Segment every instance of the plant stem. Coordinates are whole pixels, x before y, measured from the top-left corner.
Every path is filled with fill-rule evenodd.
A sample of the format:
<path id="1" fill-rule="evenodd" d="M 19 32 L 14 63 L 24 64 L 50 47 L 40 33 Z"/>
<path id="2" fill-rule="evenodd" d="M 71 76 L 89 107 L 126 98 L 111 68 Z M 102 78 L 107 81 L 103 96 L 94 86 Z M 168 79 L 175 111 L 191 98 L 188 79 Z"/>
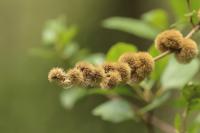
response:
<path id="1" fill-rule="evenodd" d="M 145 123 L 146 123 L 148 133 L 155 133 L 154 126 L 153 124 L 152 126 L 152 121 L 153 111 L 149 112 L 149 115 L 147 117 L 147 119 Z"/>
<path id="2" fill-rule="evenodd" d="M 193 27 L 191 31 L 185 36 L 186 39 L 191 38 L 193 34 L 197 32 L 200 28 L 200 23 L 197 24 L 197 25 Z M 168 55 L 172 53 L 169 49 L 168 51 L 166 51 L 155 57 L 154 56 L 154 61 L 157 61 Z"/>
<path id="3" fill-rule="evenodd" d="M 162 53 L 154 58 L 154 61 L 157 61 L 168 55 L 172 53 L 172 52 L 168 50 L 169 51 L 166 51 Z"/>
<path id="4" fill-rule="evenodd" d="M 188 107 L 183 111 L 182 118 L 182 123 L 181 127 L 180 131 L 181 129 L 180 133 L 186 133 L 187 129 L 187 127 L 186 129 L 187 125 L 188 111 Z"/>

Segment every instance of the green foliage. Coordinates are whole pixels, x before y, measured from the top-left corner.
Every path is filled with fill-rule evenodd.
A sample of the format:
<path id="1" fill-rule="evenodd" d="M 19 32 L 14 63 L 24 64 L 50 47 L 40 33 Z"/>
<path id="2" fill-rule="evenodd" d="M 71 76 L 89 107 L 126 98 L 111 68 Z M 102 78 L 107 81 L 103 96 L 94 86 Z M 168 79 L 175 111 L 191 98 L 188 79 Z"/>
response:
<path id="1" fill-rule="evenodd" d="M 63 91 L 61 95 L 61 103 L 65 108 L 70 109 L 83 97 L 93 95 L 100 95 L 108 97 L 110 100 L 98 106 L 93 110 L 93 114 L 100 117 L 104 120 L 117 123 L 127 120 L 135 120 L 138 113 L 142 119 L 152 111 L 157 110 L 168 101 L 172 93 L 171 89 L 177 89 L 178 93 L 182 93 L 182 96 L 177 98 L 177 103 L 181 105 L 173 104 L 177 107 L 184 107 L 190 111 L 200 109 L 200 85 L 196 84 L 188 84 L 189 81 L 192 81 L 196 74 L 198 74 L 199 68 L 199 60 L 195 59 L 189 64 L 179 64 L 173 56 L 167 56 L 156 62 L 154 70 L 149 77 L 147 77 L 143 82 L 133 84 L 127 83 L 127 85 L 120 85 L 114 88 L 109 89 L 91 88 L 93 89 L 74 88 Z M 103 54 L 89 54 L 88 49 L 80 49 L 78 44 L 74 39 L 77 33 L 77 27 L 73 25 L 67 26 L 65 21 L 62 17 L 58 19 L 49 21 L 46 25 L 43 33 L 44 49 L 32 49 L 32 53 L 45 57 L 51 58 L 52 57 L 57 56 L 68 62 L 66 63 L 74 65 L 79 59 L 95 64 L 101 64 L 105 61 L 111 61 L 116 62 L 121 55 L 126 52 L 136 52 L 137 48 L 131 43 L 119 42 L 113 45 L 108 51 L 106 56 Z M 112 17 L 103 21 L 103 26 L 106 28 L 126 32 L 145 39 L 153 40 L 159 32 L 168 28 L 169 28 L 169 17 L 165 10 L 159 9 L 154 9 L 143 14 L 140 19 L 127 18 L 123 17 Z M 176 22 L 171 26 L 177 26 L 180 28 L 188 26 L 188 21 L 191 16 L 195 21 L 196 17 L 196 11 L 200 6 L 200 0 L 194 0 L 191 4 L 192 11 L 188 11 L 187 2 L 183 0 L 171 0 L 169 1 L 175 14 Z M 176 115 L 174 122 L 175 128 L 180 131 L 183 119 L 181 115 Z M 199 130 L 198 126 L 200 125 L 199 118 L 192 125 L 189 129 L 188 133 L 197 133 Z M 148 52 L 154 57 L 160 55 L 160 52 L 156 49 L 154 44 L 150 46 Z M 137 109 L 133 108 L 132 104 L 136 105 Z M 182 25 L 179 25 L 181 21 Z M 147 94 L 147 89 L 149 93 Z"/>
<path id="2" fill-rule="evenodd" d="M 63 106 L 64 107 L 67 109 L 72 109 L 77 102 L 82 98 L 87 95 L 87 93 L 86 89 L 80 88 L 69 88 L 71 89 L 67 89 L 62 92 L 60 97 L 61 103 Z"/>
<path id="3" fill-rule="evenodd" d="M 118 123 L 126 120 L 133 119 L 134 117 L 134 113 L 132 107 L 126 100 L 120 99 L 116 98 L 118 99 L 114 99 L 104 103 L 100 105 L 93 110 L 93 114 L 96 116 L 102 116 L 100 117 L 104 120 L 110 121 L 116 123 Z"/>
<path id="4" fill-rule="evenodd" d="M 149 104 L 146 106 L 142 108 L 141 108 L 139 112 L 142 114 L 146 113 L 160 106 L 165 102 L 167 101 L 170 96 L 170 93 L 164 93 L 166 94 L 157 97 Z"/>
<path id="5" fill-rule="evenodd" d="M 200 109 L 200 85 L 198 84 L 188 83 L 190 84 L 188 84 L 183 88 L 182 92 L 183 96 L 186 100 L 188 105 L 187 105 L 189 110 L 193 110 Z"/>
<path id="6" fill-rule="evenodd" d="M 118 59 L 123 53 L 128 52 L 136 52 L 137 50 L 137 48 L 132 44 L 121 42 L 114 44 L 110 49 L 107 54 L 106 60 L 109 61 L 117 61 Z"/>
<path id="7" fill-rule="evenodd" d="M 180 64 L 176 61 L 174 57 L 172 57 L 169 62 L 169 63 L 162 76 L 161 81 L 162 85 L 164 89 L 171 89 L 175 88 L 176 89 L 181 88 L 192 79 L 197 72 L 198 72 L 199 68 L 199 61 L 196 59 L 191 62 L 192 63 L 186 64 Z"/>
<path id="8" fill-rule="evenodd" d="M 159 31 L 147 23 L 141 20 L 134 19 L 130 18 L 116 17 L 111 17 L 113 18 L 109 18 L 105 20 L 104 19 L 103 26 L 109 29 L 112 29 L 121 31 L 129 33 L 137 36 L 140 37 L 148 39 L 154 39 L 155 37 L 159 32 Z"/>
<path id="9" fill-rule="evenodd" d="M 142 16 L 142 19 L 153 26 L 155 26 L 155 28 L 160 29 L 166 29 L 169 25 L 168 19 L 168 15 L 167 15 L 166 11 L 165 11 L 161 9 L 155 9 L 150 11 L 146 13 L 145 12 Z"/>

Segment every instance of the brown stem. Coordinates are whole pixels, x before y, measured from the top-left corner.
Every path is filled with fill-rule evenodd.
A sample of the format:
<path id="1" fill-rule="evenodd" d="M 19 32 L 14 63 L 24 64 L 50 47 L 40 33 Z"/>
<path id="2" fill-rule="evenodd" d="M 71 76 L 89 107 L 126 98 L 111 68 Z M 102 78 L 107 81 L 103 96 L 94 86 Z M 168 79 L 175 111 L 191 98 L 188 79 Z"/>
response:
<path id="1" fill-rule="evenodd" d="M 198 24 L 192 28 L 192 29 L 185 37 L 186 39 L 191 38 L 193 34 L 197 32 L 200 28 L 200 23 Z M 168 55 L 172 53 L 169 49 L 168 51 L 166 51 L 155 57 L 154 56 L 154 61 L 157 61 Z"/>
<path id="2" fill-rule="evenodd" d="M 147 119 L 145 123 L 146 123 L 148 133 L 155 133 L 154 126 L 152 123 L 153 112 L 150 112 L 148 116 L 147 115 Z"/>
<path id="3" fill-rule="evenodd" d="M 154 116 L 152 116 L 152 119 L 151 124 L 156 127 L 160 129 L 163 133 L 176 133 L 177 132 L 175 128 L 172 127 L 172 126 L 165 122 L 161 120 Z"/>
<path id="4" fill-rule="evenodd" d="M 166 51 L 162 53 L 154 58 L 154 61 L 157 61 L 166 56 L 172 53 L 170 52 L 172 51 Z"/>
<path id="5" fill-rule="evenodd" d="M 187 128 L 187 124 L 188 112 L 188 108 L 186 108 L 183 113 L 182 116 L 182 125 L 180 131 L 181 129 L 180 133 L 186 133 L 187 129 L 186 126 Z"/>

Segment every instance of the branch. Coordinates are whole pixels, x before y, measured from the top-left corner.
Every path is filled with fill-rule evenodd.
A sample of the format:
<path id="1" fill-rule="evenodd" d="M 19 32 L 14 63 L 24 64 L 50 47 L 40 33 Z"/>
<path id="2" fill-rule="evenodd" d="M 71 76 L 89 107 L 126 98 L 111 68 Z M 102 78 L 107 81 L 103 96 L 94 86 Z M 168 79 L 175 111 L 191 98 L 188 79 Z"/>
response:
<path id="1" fill-rule="evenodd" d="M 191 38 L 193 34 L 197 32 L 200 28 L 200 23 L 197 24 L 197 25 L 193 27 L 191 31 L 184 37 L 186 38 Z M 172 53 L 169 49 L 168 51 L 166 51 L 163 53 L 162 53 L 159 55 L 155 57 L 154 56 L 154 61 L 157 61 L 168 55 Z"/>

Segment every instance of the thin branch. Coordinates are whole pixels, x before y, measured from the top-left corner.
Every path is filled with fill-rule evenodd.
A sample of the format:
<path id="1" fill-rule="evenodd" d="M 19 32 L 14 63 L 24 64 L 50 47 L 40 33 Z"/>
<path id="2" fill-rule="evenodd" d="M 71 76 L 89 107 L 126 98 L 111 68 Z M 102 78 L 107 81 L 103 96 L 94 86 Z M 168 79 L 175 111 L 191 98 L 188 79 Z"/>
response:
<path id="1" fill-rule="evenodd" d="M 169 51 L 166 51 L 162 53 L 154 58 L 154 61 L 157 61 L 166 56 L 172 53 L 172 52 L 168 50 Z"/>
<path id="2" fill-rule="evenodd" d="M 162 132 L 167 133 L 177 133 L 177 130 L 173 127 L 167 123 L 161 120 L 154 116 L 152 116 L 152 119 L 151 124 L 156 127 L 160 129 Z"/>

